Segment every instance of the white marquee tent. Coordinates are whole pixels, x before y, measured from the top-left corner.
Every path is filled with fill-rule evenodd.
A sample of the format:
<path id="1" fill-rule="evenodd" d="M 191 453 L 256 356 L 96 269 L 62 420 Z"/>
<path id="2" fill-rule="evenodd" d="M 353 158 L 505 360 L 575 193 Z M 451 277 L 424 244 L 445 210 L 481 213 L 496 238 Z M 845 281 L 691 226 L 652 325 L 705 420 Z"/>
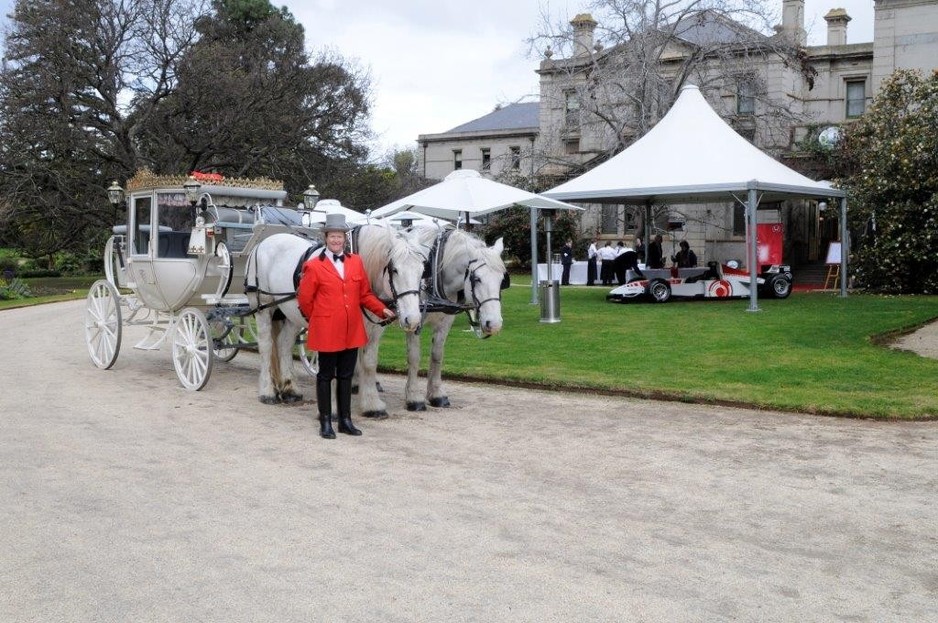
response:
<path id="1" fill-rule="evenodd" d="M 787 167 L 761 151 L 732 129 L 708 104 L 695 85 L 684 86 L 673 107 L 652 130 L 621 153 L 591 170 L 542 194 L 557 200 L 596 203 L 633 204 L 650 206 L 653 202 L 695 203 L 735 199 L 747 207 L 747 232 L 756 232 L 756 211 L 760 202 L 793 197 L 807 197 L 826 200 L 836 198 L 840 200 L 842 253 L 841 258 L 841 275 L 846 275 L 847 238 L 845 193 L 824 182 L 816 182 Z M 756 236 L 749 234 L 748 264 L 754 284 L 758 273 Z M 756 289 L 752 288 L 750 311 L 758 310 Z M 846 296 L 846 279 L 841 279 L 841 295 Z"/>

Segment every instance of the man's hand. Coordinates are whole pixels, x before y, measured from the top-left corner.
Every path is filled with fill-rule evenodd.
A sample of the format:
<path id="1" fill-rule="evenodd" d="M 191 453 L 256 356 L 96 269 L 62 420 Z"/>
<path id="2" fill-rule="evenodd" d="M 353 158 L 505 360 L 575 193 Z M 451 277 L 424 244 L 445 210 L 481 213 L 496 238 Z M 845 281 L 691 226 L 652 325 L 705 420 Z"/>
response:
<path id="1" fill-rule="evenodd" d="M 387 319 L 391 319 L 396 318 L 396 313 L 392 310 L 388 308 L 386 308 L 383 313 L 385 318 Z"/>

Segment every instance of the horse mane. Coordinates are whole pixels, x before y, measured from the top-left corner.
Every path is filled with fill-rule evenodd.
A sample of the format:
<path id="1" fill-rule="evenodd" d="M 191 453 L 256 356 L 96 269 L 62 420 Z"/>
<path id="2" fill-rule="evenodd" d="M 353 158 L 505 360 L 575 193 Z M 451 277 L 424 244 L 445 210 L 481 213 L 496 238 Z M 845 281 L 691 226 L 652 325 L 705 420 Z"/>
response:
<path id="1" fill-rule="evenodd" d="M 474 234 L 460 229 L 452 229 L 443 252 L 442 267 L 447 266 L 454 261 L 461 246 L 476 251 L 481 257 L 483 261 L 497 271 L 502 273 L 506 271 L 503 258 L 492 249 L 480 238 Z"/>
<path id="2" fill-rule="evenodd" d="M 383 271 L 389 260 L 399 266 L 409 257 L 416 256 L 421 263 L 427 259 L 428 247 L 423 246 L 418 238 L 405 232 L 401 232 L 386 226 L 376 224 L 362 225 L 359 233 L 360 239 L 359 252 L 371 283 L 378 283 Z M 395 240 L 400 240 L 404 244 L 395 244 Z"/>

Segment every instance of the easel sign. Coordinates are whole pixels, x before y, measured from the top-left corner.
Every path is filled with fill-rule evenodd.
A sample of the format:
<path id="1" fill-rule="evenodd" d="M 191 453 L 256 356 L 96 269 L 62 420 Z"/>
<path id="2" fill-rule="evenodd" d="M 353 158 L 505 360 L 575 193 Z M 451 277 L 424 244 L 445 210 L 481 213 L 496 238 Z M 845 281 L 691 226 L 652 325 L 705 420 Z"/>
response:
<path id="1" fill-rule="evenodd" d="M 824 289 L 836 288 L 838 284 L 840 276 L 840 268 L 842 257 L 842 243 L 838 241 L 832 241 L 829 245 L 826 261 L 828 268 L 827 275 L 825 280 Z"/>
<path id="2" fill-rule="evenodd" d="M 842 244 L 839 240 L 830 242 L 825 263 L 829 265 L 833 264 L 840 265 L 842 260 Z"/>

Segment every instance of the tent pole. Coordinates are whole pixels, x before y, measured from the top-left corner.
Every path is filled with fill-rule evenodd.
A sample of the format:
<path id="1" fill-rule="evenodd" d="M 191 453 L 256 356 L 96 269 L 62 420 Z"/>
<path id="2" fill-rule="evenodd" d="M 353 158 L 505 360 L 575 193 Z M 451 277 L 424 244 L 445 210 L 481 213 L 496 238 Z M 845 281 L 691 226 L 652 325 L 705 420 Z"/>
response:
<path id="1" fill-rule="evenodd" d="M 650 199 L 646 201 L 645 207 L 644 230 L 643 248 L 644 256 L 642 259 L 643 263 L 647 265 L 648 259 L 648 250 L 650 241 L 651 230 L 652 201 Z"/>
<path id="2" fill-rule="evenodd" d="M 849 251 L 849 236 L 847 224 L 847 196 L 840 198 L 841 261 L 840 271 L 841 279 L 841 297 L 847 298 L 847 259 Z"/>
<path id="3" fill-rule="evenodd" d="M 757 190 L 751 186 L 748 190 L 748 197 L 746 213 L 746 225 L 749 235 L 748 264 L 750 272 L 750 305 L 747 311 L 754 312 L 759 311 L 757 290 L 758 286 L 757 228 L 756 224 L 757 204 Z"/>
<path id="4" fill-rule="evenodd" d="M 538 209 L 530 206 L 530 233 L 531 255 L 531 269 L 532 273 L 531 286 L 531 300 L 530 304 L 534 305 L 538 305 L 538 282 L 537 269 L 538 265 L 537 244 L 537 227 Z"/>

